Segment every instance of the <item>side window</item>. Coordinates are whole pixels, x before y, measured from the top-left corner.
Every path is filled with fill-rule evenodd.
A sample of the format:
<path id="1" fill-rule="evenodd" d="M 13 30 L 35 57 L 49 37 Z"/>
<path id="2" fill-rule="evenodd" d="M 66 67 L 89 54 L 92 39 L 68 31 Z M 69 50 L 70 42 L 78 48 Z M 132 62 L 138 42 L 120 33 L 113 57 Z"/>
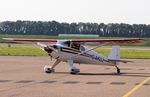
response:
<path id="1" fill-rule="evenodd" d="M 64 44 L 65 46 L 70 47 L 70 41 L 65 41 Z"/>
<path id="2" fill-rule="evenodd" d="M 79 50 L 80 50 L 80 44 L 74 43 L 72 43 L 71 48 L 73 48 Z"/>
<path id="3" fill-rule="evenodd" d="M 84 46 L 80 46 L 80 50 L 83 51 L 85 51 L 85 47 Z"/>

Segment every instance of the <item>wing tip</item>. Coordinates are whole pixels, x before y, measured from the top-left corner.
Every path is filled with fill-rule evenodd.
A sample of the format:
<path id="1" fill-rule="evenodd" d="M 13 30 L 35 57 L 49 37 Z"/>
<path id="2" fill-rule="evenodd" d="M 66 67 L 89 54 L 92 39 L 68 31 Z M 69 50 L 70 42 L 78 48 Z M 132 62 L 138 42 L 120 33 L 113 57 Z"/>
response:
<path id="1" fill-rule="evenodd" d="M 12 41 L 15 39 L 13 38 L 2 38 L 3 40 L 7 40 Z"/>

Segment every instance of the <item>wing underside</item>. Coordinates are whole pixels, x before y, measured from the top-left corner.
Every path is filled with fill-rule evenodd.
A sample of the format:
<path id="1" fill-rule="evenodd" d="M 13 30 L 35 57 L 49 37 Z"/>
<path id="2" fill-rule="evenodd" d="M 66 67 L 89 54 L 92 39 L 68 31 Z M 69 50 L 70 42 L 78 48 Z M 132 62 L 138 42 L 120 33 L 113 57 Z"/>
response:
<path id="1" fill-rule="evenodd" d="M 117 44 L 118 45 L 131 44 L 140 43 L 145 39 L 137 38 L 115 38 L 113 39 L 89 39 L 83 40 L 85 39 L 77 40 L 72 40 L 72 42 L 77 42 L 78 43 L 79 42 L 85 44 L 93 44 L 98 45 L 96 44 L 101 44 L 105 43 L 115 45 Z"/>
<path id="2" fill-rule="evenodd" d="M 74 43 L 87 44 L 95 44 L 95 45 L 99 44 L 108 43 L 113 45 L 114 44 L 122 45 L 123 44 L 129 44 L 140 43 L 145 39 L 137 38 L 114 38 L 110 39 L 112 38 L 105 39 L 101 38 L 103 39 L 77 39 L 69 40 Z M 30 43 L 34 42 L 33 43 L 41 42 L 46 43 L 54 43 L 58 41 L 55 39 L 33 39 L 19 38 L 2 38 L 9 41 L 17 42 Z"/>

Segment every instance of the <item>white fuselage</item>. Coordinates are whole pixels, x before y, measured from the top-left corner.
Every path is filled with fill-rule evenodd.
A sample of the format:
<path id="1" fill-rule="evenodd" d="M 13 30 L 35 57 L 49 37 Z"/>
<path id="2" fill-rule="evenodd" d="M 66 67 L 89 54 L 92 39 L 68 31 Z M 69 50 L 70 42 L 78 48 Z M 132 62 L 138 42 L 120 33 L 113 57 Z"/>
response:
<path id="1" fill-rule="evenodd" d="M 83 51 L 76 50 L 72 48 L 64 46 L 57 44 L 56 43 L 57 48 L 57 52 L 54 52 L 54 50 L 51 54 L 52 57 L 55 58 L 60 58 L 58 59 L 64 62 L 67 62 L 69 60 L 73 60 L 74 63 L 85 64 L 101 65 L 107 65 L 111 66 L 114 65 L 110 62 L 108 62 L 108 58 L 104 56 L 103 55 L 96 52 L 92 50 L 88 52 L 81 54 L 79 54 Z M 86 51 L 90 50 L 89 48 L 84 46 L 84 51 Z"/>

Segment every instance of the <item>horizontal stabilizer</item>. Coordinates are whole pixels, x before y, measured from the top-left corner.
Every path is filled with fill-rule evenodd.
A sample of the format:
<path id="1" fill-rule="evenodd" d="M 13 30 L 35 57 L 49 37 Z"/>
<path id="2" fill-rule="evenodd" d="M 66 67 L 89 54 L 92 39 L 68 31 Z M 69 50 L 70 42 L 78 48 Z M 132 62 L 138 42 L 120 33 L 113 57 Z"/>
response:
<path id="1" fill-rule="evenodd" d="M 124 60 L 110 60 L 109 58 L 109 61 L 114 62 L 120 62 L 125 63 L 132 62 L 134 61 Z"/>

